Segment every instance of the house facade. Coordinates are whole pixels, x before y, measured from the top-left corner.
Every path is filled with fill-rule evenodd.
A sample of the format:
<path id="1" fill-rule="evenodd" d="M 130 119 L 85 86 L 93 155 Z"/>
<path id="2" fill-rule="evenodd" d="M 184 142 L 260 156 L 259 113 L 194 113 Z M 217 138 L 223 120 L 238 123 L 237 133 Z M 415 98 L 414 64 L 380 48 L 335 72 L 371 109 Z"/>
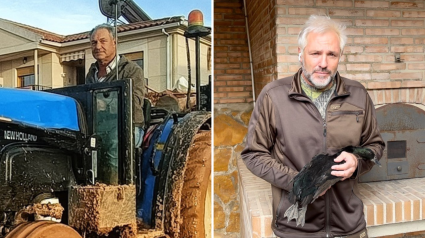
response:
<path id="1" fill-rule="evenodd" d="M 95 61 L 92 55 L 88 36 L 90 29 L 86 32 L 63 36 L 34 27 L 3 19 L 0 19 L 0 37 L 1 41 L 0 48 L 0 84 L 4 87 L 26 88 L 38 90 L 83 84 L 90 65 Z M 186 37 L 184 35 L 188 22 L 182 17 L 171 17 L 168 18 L 118 25 L 118 54 L 123 55 L 139 64 L 143 68 L 148 87 L 156 91 L 163 91 L 167 89 L 172 89 L 178 79 L 182 77 L 188 80 L 188 63 Z M 201 85 L 207 84 L 211 73 L 211 36 L 200 38 L 200 71 Z M 195 40 L 191 37 L 188 41 L 190 55 L 191 77 L 194 84 L 196 75 L 195 48 Z"/>

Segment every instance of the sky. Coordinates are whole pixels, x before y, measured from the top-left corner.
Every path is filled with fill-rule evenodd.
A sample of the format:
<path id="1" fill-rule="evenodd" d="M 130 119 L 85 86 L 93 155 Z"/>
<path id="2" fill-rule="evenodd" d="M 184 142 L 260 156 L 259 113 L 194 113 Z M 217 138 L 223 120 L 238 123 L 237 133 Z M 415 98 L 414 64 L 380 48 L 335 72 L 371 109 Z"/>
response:
<path id="1" fill-rule="evenodd" d="M 106 23 L 107 18 L 100 13 L 99 6 L 99 0 L 14 0 L 12 1 L 0 0 L 1 5 L 0 10 L 0 18 L 9 20 L 36 27 L 62 35 L 67 35 L 89 31 L 95 26 L 102 23 Z M 212 0 L 133 0 L 143 11 L 153 19 L 157 19 L 174 16 L 183 16 L 186 20 L 190 12 L 196 9 L 202 11 L 204 19 L 204 26 L 211 26 L 212 18 Z"/>

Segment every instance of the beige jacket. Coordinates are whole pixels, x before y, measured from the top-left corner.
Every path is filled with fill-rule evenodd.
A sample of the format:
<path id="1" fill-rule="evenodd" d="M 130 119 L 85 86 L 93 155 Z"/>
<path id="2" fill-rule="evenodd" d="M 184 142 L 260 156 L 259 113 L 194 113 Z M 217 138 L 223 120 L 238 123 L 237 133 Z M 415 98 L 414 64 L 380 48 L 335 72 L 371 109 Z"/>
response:
<path id="1" fill-rule="evenodd" d="M 340 77 L 337 72 L 336 79 L 336 93 L 332 97 L 327 107 L 325 120 L 323 120 L 318 110 L 309 98 L 302 93 L 299 77 L 301 70 L 293 76 L 274 81 L 265 86 L 258 98 L 249 125 L 246 147 L 242 153 L 242 158 L 248 169 L 272 185 L 274 220 L 272 227 L 277 236 L 294 238 L 299 237 L 321 237 L 352 234 L 364 229 L 366 225 L 363 213 L 363 204 L 359 196 L 357 187 L 358 176 L 370 170 L 374 164 L 360 160 L 356 172 L 357 177 L 336 184 L 307 208 L 305 227 L 297 227 L 294 221 L 287 223 L 287 219 L 282 216 L 287 208 L 291 205 L 287 198 L 289 192 L 292 188 L 292 179 L 311 159 L 315 155 L 319 153 L 333 153 L 346 146 L 364 146 L 373 150 L 377 158 L 381 158 L 385 145 L 381 137 L 375 116 L 375 110 L 372 102 L 365 88 L 358 82 Z"/>

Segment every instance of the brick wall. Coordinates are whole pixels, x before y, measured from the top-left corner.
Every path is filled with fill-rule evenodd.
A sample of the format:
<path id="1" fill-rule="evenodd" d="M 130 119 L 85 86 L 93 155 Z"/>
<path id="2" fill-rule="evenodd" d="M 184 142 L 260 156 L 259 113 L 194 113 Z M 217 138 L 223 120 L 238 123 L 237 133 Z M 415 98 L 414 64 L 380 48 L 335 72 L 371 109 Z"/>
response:
<path id="1" fill-rule="evenodd" d="M 276 10 L 274 1 L 266 1 L 246 0 L 246 5 L 248 18 L 249 38 L 251 45 L 251 49 L 253 61 L 254 81 L 255 88 L 254 86 L 256 96 L 260 93 L 261 89 L 269 82 L 277 79 L 277 72 L 279 71 L 276 67 L 277 60 L 276 56 L 277 52 L 286 52 L 285 48 L 278 48 L 277 50 L 275 40 L 277 34 L 284 33 L 280 29 L 276 29 L 276 21 L 274 20 L 276 16 Z"/>
<path id="2" fill-rule="evenodd" d="M 214 103 L 224 104 L 227 103 L 244 103 L 253 101 L 252 96 L 251 75 L 245 18 L 243 7 L 243 0 L 214 0 Z"/>
<path id="3" fill-rule="evenodd" d="M 402 0 L 394 1 L 390 0 L 372 1 L 348 0 L 277 0 L 276 4 L 277 12 L 276 18 L 277 26 L 277 36 L 276 41 L 278 74 L 278 78 L 293 75 L 299 68 L 297 45 L 297 36 L 302 26 L 310 14 L 327 14 L 332 18 L 347 25 L 348 41 L 338 70 L 342 76 L 361 81 L 365 84 L 374 81 L 400 81 L 423 80 L 425 66 L 424 55 L 425 33 L 425 1 L 413 0 Z M 396 64 L 395 59 L 396 52 L 400 54 L 402 62 Z"/>

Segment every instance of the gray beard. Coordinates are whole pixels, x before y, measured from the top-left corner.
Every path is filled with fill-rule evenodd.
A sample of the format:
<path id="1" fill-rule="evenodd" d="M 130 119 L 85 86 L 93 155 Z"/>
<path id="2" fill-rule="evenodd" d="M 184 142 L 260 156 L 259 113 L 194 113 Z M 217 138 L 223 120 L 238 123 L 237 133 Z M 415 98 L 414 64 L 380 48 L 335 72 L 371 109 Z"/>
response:
<path id="1" fill-rule="evenodd" d="M 318 90 L 326 88 L 328 86 L 335 76 L 335 73 L 334 75 L 330 75 L 325 81 L 324 83 L 317 83 L 313 82 L 312 75 L 313 74 L 308 73 L 304 66 L 304 63 L 302 63 L 302 71 L 305 79 L 309 82 L 315 87 L 313 88 L 320 89 Z"/>

